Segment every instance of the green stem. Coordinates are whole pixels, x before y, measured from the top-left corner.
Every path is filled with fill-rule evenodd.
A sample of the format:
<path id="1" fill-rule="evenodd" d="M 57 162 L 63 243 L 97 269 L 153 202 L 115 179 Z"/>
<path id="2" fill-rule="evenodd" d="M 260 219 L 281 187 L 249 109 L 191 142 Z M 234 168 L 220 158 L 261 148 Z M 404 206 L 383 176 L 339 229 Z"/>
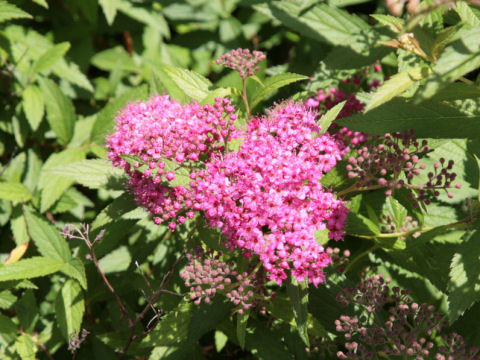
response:
<path id="1" fill-rule="evenodd" d="M 345 268 L 344 273 L 346 273 L 352 268 L 355 263 L 366 255 L 367 255 L 380 247 L 379 246 L 378 244 L 373 245 L 373 246 L 366 250 L 361 253 L 350 262 L 348 264 Z"/>
<path id="2" fill-rule="evenodd" d="M 242 96 L 241 96 L 244 103 L 247 115 L 250 116 L 251 112 L 248 102 L 247 93 L 246 82 L 246 78 L 242 78 Z"/>

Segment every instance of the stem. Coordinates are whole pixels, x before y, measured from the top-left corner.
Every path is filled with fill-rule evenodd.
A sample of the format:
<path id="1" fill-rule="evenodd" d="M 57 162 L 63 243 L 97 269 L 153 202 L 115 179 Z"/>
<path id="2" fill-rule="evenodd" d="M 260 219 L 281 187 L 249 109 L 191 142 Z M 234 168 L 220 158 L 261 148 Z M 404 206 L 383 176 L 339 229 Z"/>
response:
<path id="1" fill-rule="evenodd" d="M 242 94 L 241 96 L 244 103 L 247 114 L 249 116 L 251 115 L 251 111 L 248 102 L 246 84 L 246 78 L 242 78 Z"/>
<path id="2" fill-rule="evenodd" d="M 360 259 L 377 249 L 379 246 L 377 243 L 370 248 L 366 250 L 361 253 L 350 262 L 348 264 L 345 268 L 344 273 L 347 273 L 359 259 Z"/>
<path id="3" fill-rule="evenodd" d="M 356 184 L 354 184 L 349 187 L 337 193 L 337 195 L 338 197 L 343 196 L 349 193 L 357 191 L 361 192 L 362 191 L 376 190 L 377 189 L 383 188 L 386 186 L 376 185 L 361 187 L 357 187 Z"/>

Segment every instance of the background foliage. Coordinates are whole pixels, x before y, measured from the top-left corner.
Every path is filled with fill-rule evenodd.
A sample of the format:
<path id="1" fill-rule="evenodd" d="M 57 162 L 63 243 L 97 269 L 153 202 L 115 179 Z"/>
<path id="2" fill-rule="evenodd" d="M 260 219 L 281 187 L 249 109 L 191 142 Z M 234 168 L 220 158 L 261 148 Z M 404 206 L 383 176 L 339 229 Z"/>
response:
<path id="1" fill-rule="evenodd" d="M 452 329 L 462 335 L 471 346 L 480 346 L 478 323 L 480 316 L 480 236 L 476 214 L 479 199 L 480 133 L 480 9 L 467 2 L 457 2 L 446 5 L 423 0 L 416 15 L 390 16 L 382 1 L 354 0 L 293 0 L 289 1 L 235 0 L 136 1 L 118 0 L 0 0 L 0 155 L 3 163 L 0 172 L 0 358 L 5 359 L 133 358 L 164 359 L 243 358 L 276 359 L 336 358 L 337 351 L 343 349 L 342 336 L 336 332 L 334 322 L 345 310 L 334 300 L 341 287 L 357 283 L 366 266 L 390 277 L 394 285 L 410 289 L 414 301 L 435 304 Z M 230 96 L 243 113 L 241 77 L 215 64 L 214 59 L 237 46 L 265 51 L 268 57 L 256 79 L 247 79 L 248 100 L 254 112 L 262 112 L 276 100 L 292 96 L 303 100 L 319 89 L 335 87 L 354 93 L 366 106 L 364 111 L 338 121 L 344 126 L 374 135 L 415 128 L 417 137 L 430 139 L 431 151 L 423 161 L 430 165 L 442 157 L 454 160 L 457 179 L 462 185 L 451 199 L 443 194 L 428 207 L 414 208 L 400 190 L 393 199 L 380 190 L 345 195 L 351 208 L 345 241 L 335 245 L 351 251 L 351 259 L 341 273 L 333 269 L 325 285 L 307 288 L 297 285 L 275 289 L 277 297 L 266 305 L 266 312 L 242 317 L 233 314 L 231 306 L 218 296 L 212 304 L 193 305 L 188 299 L 163 292 L 139 321 L 128 325 L 125 312 L 135 320 L 167 278 L 169 292 L 184 293 L 186 289 L 178 274 L 185 261 L 177 263 L 187 240 L 187 231 L 170 231 L 164 226 L 155 226 L 146 211 L 138 208 L 124 186 L 124 174 L 106 161 L 105 136 L 112 131 L 114 115 L 129 101 L 145 99 L 152 94 L 167 93 L 176 100 L 209 103 L 216 96 Z M 387 235 L 381 231 L 381 215 L 390 215 L 400 226 L 408 215 L 420 222 L 420 237 Z M 59 234 L 65 224 L 90 224 L 89 239 L 66 239 Z M 322 181 L 336 190 L 345 190 L 351 184 L 340 166 Z M 200 226 L 194 229 L 193 243 L 218 244 L 218 232 Z M 96 268 L 87 244 L 100 236 L 94 247 L 99 266 L 116 292 L 112 295 Z M 364 84 L 376 79 L 384 84 L 375 90 Z M 341 81 L 356 75 L 361 77 L 359 84 Z M 370 71 L 377 60 L 382 66 L 382 73 Z M 120 309 L 117 295 L 126 309 Z"/>

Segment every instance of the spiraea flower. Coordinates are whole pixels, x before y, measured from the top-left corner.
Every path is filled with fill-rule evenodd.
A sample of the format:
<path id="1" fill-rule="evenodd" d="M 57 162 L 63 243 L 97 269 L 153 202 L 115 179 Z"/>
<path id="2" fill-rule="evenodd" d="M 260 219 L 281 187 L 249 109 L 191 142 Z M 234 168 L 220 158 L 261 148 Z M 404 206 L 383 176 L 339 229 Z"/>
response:
<path id="1" fill-rule="evenodd" d="M 320 134 L 320 129 L 315 120 L 318 114 L 301 104 L 289 101 L 280 104 L 270 110 L 267 116 L 254 119 L 250 122 L 242 145 L 238 151 L 231 152 L 208 163 L 206 169 L 195 182 L 196 202 L 203 211 L 209 225 L 221 229 L 227 240 L 226 246 L 232 249 L 243 249 L 245 256 L 258 255 L 270 279 L 280 284 L 287 278 L 289 272 L 299 280 L 307 278 L 309 282 L 317 285 L 325 279 L 323 270 L 330 262 L 330 258 L 315 240 L 314 233 L 318 230 L 330 229 L 330 238 L 337 240 L 342 238 L 347 212 L 342 200 L 336 198 L 334 194 L 323 188 L 319 181 L 324 173 L 330 171 L 346 152 L 346 148 L 328 134 Z"/>
<path id="2" fill-rule="evenodd" d="M 194 179 L 195 175 L 194 168 L 217 152 L 221 152 L 229 140 L 237 134 L 233 124 L 236 117 L 235 110 L 228 99 L 216 98 L 214 105 L 201 106 L 195 103 L 183 105 L 167 96 L 156 96 L 145 102 L 131 103 L 115 117 L 116 124 L 114 133 L 107 138 L 110 159 L 115 166 L 123 167 L 130 177 L 129 185 L 138 203 L 152 213 L 157 224 L 169 219 L 174 219 L 181 224 L 188 218 L 193 217 L 193 204 L 194 192 L 186 186 L 176 186 L 171 184 L 180 173 Z M 136 155 L 141 162 L 130 164 L 121 155 Z M 173 230 L 177 225 L 173 220 L 168 226 Z M 140 170 L 140 165 L 147 165 Z"/>

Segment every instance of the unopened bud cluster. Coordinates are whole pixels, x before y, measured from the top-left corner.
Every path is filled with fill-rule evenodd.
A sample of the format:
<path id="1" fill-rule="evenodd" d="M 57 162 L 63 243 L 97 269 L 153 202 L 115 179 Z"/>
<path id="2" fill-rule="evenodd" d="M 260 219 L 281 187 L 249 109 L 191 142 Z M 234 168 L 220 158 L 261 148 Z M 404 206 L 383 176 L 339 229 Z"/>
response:
<path id="1" fill-rule="evenodd" d="M 260 51 L 254 51 L 252 52 L 248 49 L 239 48 L 221 56 L 216 62 L 218 65 L 222 65 L 231 69 L 239 72 L 241 78 L 244 79 L 253 76 L 256 71 L 260 70 L 260 67 L 256 65 L 262 61 L 266 59 L 266 55 Z"/>
<path id="2" fill-rule="evenodd" d="M 461 359 L 478 360 L 480 357 L 476 348 L 467 348 L 461 336 L 454 333 L 443 336 L 443 342 L 437 342 L 437 338 L 445 324 L 442 315 L 436 312 L 435 307 L 426 303 L 420 304 L 413 302 L 409 297 L 409 291 L 394 287 L 390 289 L 389 284 L 390 280 L 379 274 L 361 281 L 355 288 L 346 288 L 344 292 L 337 296 L 337 300 L 343 305 L 353 304 L 367 312 L 361 316 L 352 316 L 343 315 L 335 322 L 336 330 L 343 333 L 346 340 L 345 350 L 337 352 L 337 358 L 342 359 L 365 360 L 374 358 L 380 353 L 390 358 L 425 360 L 430 359 Z"/>
<path id="3" fill-rule="evenodd" d="M 180 275 L 185 281 L 186 286 L 190 288 L 190 297 L 196 305 L 200 304 L 202 300 L 206 303 L 210 303 L 213 297 L 219 293 L 224 294 L 236 307 L 237 312 L 241 314 L 245 311 L 253 307 L 260 307 L 266 299 L 270 296 L 265 287 L 265 278 L 258 271 L 246 272 L 240 272 L 235 269 L 235 264 L 221 260 L 222 256 L 220 252 L 215 254 L 212 250 L 206 252 L 200 247 L 196 247 L 193 253 L 186 254 L 188 263 L 184 270 Z"/>
<path id="4" fill-rule="evenodd" d="M 360 188 L 367 187 L 386 188 L 385 195 L 390 196 L 395 189 L 399 189 L 403 187 L 418 190 L 418 195 L 411 194 L 411 198 L 415 201 L 414 206 L 421 202 L 429 204 L 431 199 L 440 195 L 439 190 L 445 190 L 452 187 L 456 174 L 451 171 L 453 164 L 452 159 L 446 164 L 445 159 L 441 159 L 439 164 L 434 164 L 434 171 L 428 174 L 428 182 L 419 186 L 412 186 L 407 183 L 421 172 L 426 166 L 420 162 L 420 157 L 424 155 L 429 151 L 428 143 L 425 139 L 420 143 L 414 135 L 414 129 L 403 132 L 388 133 L 381 137 L 377 136 L 370 137 L 369 141 L 355 151 L 354 155 L 350 156 L 346 168 L 348 172 L 348 177 L 356 180 L 356 186 Z M 448 192 L 449 197 L 454 196 Z M 454 186 L 459 188 L 459 184 Z"/>

